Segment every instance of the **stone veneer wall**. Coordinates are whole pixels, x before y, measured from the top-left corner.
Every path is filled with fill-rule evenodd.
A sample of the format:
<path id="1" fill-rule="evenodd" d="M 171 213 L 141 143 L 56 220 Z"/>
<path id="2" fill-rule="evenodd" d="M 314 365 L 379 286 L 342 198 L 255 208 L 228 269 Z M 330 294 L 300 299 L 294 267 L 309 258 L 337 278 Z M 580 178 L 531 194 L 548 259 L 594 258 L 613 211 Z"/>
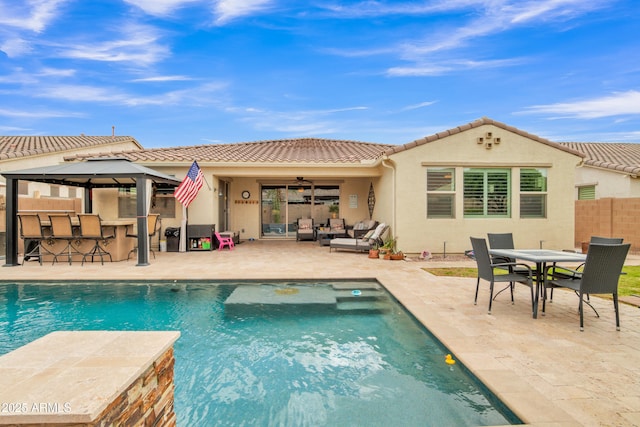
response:
<path id="1" fill-rule="evenodd" d="M 175 361 L 172 346 L 162 355 L 139 377 L 106 408 L 94 422 L 88 423 L 82 423 L 64 424 L 73 427 L 138 426 L 171 427 L 176 425 L 176 418 L 174 410 L 174 363 Z M 59 423 L 20 423 L 7 425 L 11 427 L 60 427 Z"/>
<path id="2" fill-rule="evenodd" d="M 126 390 L 106 408 L 96 421 L 91 423 L 78 425 L 84 427 L 113 426 L 139 426 L 170 427 L 176 425 L 176 418 L 174 410 L 174 361 L 173 348 L 170 348 L 161 356 Z"/>

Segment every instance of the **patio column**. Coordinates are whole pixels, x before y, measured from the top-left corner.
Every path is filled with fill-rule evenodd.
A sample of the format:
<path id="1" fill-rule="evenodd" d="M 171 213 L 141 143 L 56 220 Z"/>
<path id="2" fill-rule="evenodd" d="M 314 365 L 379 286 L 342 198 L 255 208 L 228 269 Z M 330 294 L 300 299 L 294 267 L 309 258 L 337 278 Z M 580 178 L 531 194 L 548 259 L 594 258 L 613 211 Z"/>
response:
<path id="1" fill-rule="evenodd" d="M 137 266 L 145 266 L 149 265 L 149 243 L 147 217 L 148 213 L 147 208 L 147 183 L 148 179 L 145 177 L 137 177 L 136 180 L 137 204 L 137 219 L 138 241 L 138 262 Z"/>
<path id="2" fill-rule="evenodd" d="M 2 266 L 15 266 L 19 265 L 18 260 L 18 220 L 17 216 L 18 206 L 18 179 L 8 178 L 6 180 L 6 258 L 5 256 L 6 263 Z"/>

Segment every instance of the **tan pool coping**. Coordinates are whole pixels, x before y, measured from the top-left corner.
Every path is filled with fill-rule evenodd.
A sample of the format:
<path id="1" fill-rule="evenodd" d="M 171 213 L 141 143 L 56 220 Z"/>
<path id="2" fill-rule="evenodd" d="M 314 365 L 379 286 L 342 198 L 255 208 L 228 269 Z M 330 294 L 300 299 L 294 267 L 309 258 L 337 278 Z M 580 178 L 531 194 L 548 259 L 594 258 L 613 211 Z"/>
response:
<path id="1" fill-rule="evenodd" d="M 176 253 L 156 253 L 156 259 L 150 258 L 151 265 L 138 267 L 134 260 L 108 264 L 60 264 L 40 266 L 37 262 L 0 269 L 1 281 L 131 280 L 136 281 L 170 280 L 293 279 L 315 279 L 376 278 L 468 368 L 518 416 L 532 426 L 640 426 L 640 308 L 627 304 L 620 305 L 621 331 L 616 331 L 612 301 L 591 297 L 601 317 L 597 319 L 590 310 L 585 311 L 585 332 L 579 331 L 576 295 L 557 290 L 545 316 L 532 320 L 529 309 L 529 288 L 518 286 L 515 293 L 516 302 L 512 306 L 507 295 L 501 295 L 493 304 L 492 316 L 487 314 L 488 284 L 482 283 L 477 307 L 473 305 L 475 279 L 438 277 L 425 272 L 422 268 L 438 266 L 475 266 L 475 262 L 457 259 L 437 261 L 390 261 L 368 259 L 366 254 L 346 251 L 332 251 L 312 241 L 248 241 L 237 245 L 235 250 Z M 640 257 L 629 255 L 626 264 L 640 264 Z"/>
<path id="2" fill-rule="evenodd" d="M 175 331 L 55 331 L 0 357 L 0 402 L 4 403 L 0 415 L 0 424 L 52 423 L 61 424 L 91 423 L 163 354 L 169 349 L 181 334 Z"/>

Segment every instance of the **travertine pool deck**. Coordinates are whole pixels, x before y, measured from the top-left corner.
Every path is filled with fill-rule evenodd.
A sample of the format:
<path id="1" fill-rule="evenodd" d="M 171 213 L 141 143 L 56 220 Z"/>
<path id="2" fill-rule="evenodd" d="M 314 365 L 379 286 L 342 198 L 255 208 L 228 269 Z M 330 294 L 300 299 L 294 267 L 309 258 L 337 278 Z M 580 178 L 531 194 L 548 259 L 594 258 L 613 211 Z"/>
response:
<path id="1" fill-rule="evenodd" d="M 477 307 L 473 305 L 475 279 L 436 277 L 424 271 L 425 267 L 459 265 L 476 266 L 473 261 L 389 261 L 368 259 L 366 254 L 343 251 L 330 251 L 316 242 L 270 241 L 250 241 L 241 243 L 232 251 L 172 253 L 156 253 L 156 259 L 150 258 L 150 266 L 138 267 L 134 261 L 99 264 L 60 264 L 40 266 L 37 262 L 29 262 L 22 266 L 0 268 L 1 281 L 133 280 L 138 281 L 167 280 L 274 279 L 343 279 L 376 278 L 436 336 L 445 344 L 455 357 L 472 371 L 520 417 L 532 426 L 640 426 L 640 309 L 634 305 L 620 304 L 621 331 L 616 331 L 612 301 L 591 297 L 601 317 L 597 319 L 588 307 L 585 312 L 585 332 L 579 332 L 577 307 L 578 299 L 573 293 L 555 290 L 553 303 L 547 306 L 547 315 L 531 319 L 529 289 L 523 285 L 516 288 L 514 306 L 504 293 L 493 304 L 492 316 L 487 314 L 488 284 L 482 283 Z M 628 264 L 638 264 L 639 257 L 628 256 Z"/>

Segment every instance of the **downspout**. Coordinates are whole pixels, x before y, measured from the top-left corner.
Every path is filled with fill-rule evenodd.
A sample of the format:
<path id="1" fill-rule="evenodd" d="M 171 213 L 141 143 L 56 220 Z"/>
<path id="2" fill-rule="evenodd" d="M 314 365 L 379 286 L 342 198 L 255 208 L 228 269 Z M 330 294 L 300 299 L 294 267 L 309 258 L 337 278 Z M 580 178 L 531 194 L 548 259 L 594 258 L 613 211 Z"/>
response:
<path id="1" fill-rule="evenodd" d="M 381 165 L 392 170 L 392 221 L 391 227 L 393 233 L 397 233 L 396 224 L 396 170 L 394 162 L 385 155 L 382 159 Z"/>

